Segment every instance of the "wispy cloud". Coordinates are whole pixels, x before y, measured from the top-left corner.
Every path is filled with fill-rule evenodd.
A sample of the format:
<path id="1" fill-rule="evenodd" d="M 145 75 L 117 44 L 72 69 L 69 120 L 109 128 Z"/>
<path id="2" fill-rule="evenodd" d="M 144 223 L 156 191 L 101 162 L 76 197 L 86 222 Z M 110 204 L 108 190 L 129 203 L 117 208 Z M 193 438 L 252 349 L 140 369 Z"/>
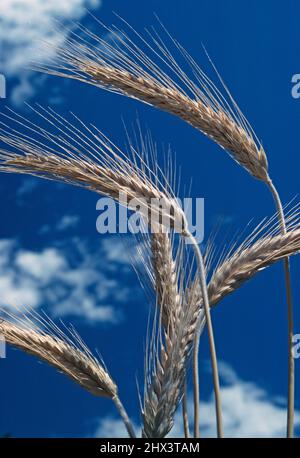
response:
<path id="1" fill-rule="evenodd" d="M 241 380 L 235 371 L 228 364 L 222 363 L 219 366 L 222 379 L 222 400 L 225 437 L 234 438 L 243 438 L 247 437 L 258 438 L 285 437 L 286 410 L 285 406 L 272 397 L 263 389 L 253 382 L 248 382 Z M 201 433 L 202 437 L 216 437 L 215 410 L 213 395 L 209 399 L 201 403 Z M 126 431 L 121 421 L 113 417 L 107 417 L 100 420 L 99 424 L 94 434 L 95 437 L 126 437 Z M 168 437 L 178 438 L 183 437 L 183 433 L 181 412 L 178 411 L 175 417 L 175 423 L 171 432 Z M 296 425 L 300 426 L 300 412 L 296 411 L 295 418 Z M 190 398 L 189 403 L 189 412 L 192 414 L 192 402 Z"/>
<path id="2" fill-rule="evenodd" d="M 24 178 L 21 184 L 18 188 L 16 192 L 17 199 L 20 204 L 22 203 L 23 197 L 28 195 L 35 191 L 38 186 L 39 181 L 37 179 L 29 177 L 25 177 L 27 178 Z"/>
<path id="3" fill-rule="evenodd" d="M 53 225 L 47 224 L 42 226 L 39 231 L 39 234 L 42 235 L 48 234 L 52 232 L 63 232 L 69 230 L 75 229 L 78 225 L 80 221 L 80 215 L 68 214 L 66 215 L 65 215 L 55 223 Z"/>
<path id="4" fill-rule="evenodd" d="M 92 324 L 100 321 L 117 322 L 121 316 L 119 305 L 128 300 L 129 296 L 129 290 L 126 284 L 130 270 L 127 265 L 124 270 L 124 260 L 107 261 L 106 250 L 102 245 L 100 240 L 98 249 L 76 239 L 72 239 L 61 246 L 50 246 L 38 251 L 21 248 L 15 240 L 0 240 L 0 286 L 1 294 L 0 303 L 2 307 L 17 306 L 21 308 L 25 306 L 49 308 L 49 312 L 54 316 L 62 317 L 67 315 L 82 318 Z M 114 242 L 114 247 L 118 246 L 121 254 L 124 247 L 117 236 Z M 119 280 L 120 276 L 114 275 L 116 270 L 122 273 L 123 281 Z M 108 264 L 115 267 L 110 270 L 106 268 Z"/>
<path id="5" fill-rule="evenodd" d="M 65 215 L 57 222 L 56 226 L 56 230 L 60 231 L 64 231 L 68 229 L 76 227 L 78 225 L 80 218 L 78 215 Z"/>
<path id="6" fill-rule="evenodd" d="M 101 6 L 101 0 L 27 0 L 1 0 L 0 5 L 1 26 L 0 31 L 0 41 L 2 44 L 1 67 L 0 72 L 17 80 L 17 83 L 11 92 L 11 100 L 16 106 L 32 96 L 45 77 L 40 75 L 35 75 L 28 70 L 29 64 L 33 57 L 40 53 L 41 42 L 50 39 L 52 44 L 51 51 L 51 55 L 55 54 L 57 45 L 62 43 L 66 37 L 66 33 L 62 30 L 54 30 L 53 25 L 53 20 L 58 19 L 62 21 L 80 20 L 86 13 L 86 8 L 93 9 Z M 58 94 L 54 94 L 56 99 Z"/>

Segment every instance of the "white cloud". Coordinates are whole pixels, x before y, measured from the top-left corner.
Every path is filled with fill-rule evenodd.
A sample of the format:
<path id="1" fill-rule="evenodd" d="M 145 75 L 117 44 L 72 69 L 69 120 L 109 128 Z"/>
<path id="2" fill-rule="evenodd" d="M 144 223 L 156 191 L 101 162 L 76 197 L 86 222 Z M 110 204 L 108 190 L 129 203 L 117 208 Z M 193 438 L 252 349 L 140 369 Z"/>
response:
<path id="1" fill-rule="evenodd" d="M 258 438 L 269 438 L 284 437 L 286 428 L 286 407 L 272 397 L 263 389 L 254 383 L 241 380 L 232 368 L 223 362 L 220 366 L 220 373 L 223 380 L 222 391 L 222 402 L 225 437 L 232 438 L 243 438 L 247 437 Z M 216 430 L 214 410 L 215 409 L 213 395 L 208 401 L 202 401 L 201 408 L 201 437 L 216 437 Z M 107 437 L 111 438 L 126 437 L 126 431 L 121 421 L 113 417 L 106 417 L 100 421 L 98 426 L 94 434 L 95 437 Z M 168 437 L 176 438 L 183 437 L 182 419 L 180 409 L 176 413 L 174 426 Z M 295 425 L 300 426 L 300 412 L 295 412 Z M 192 401 L 190 397 L 189 402 L 189 412 L 191 417 L 193 412 Z"/>
<path id="2" fill-rule="evenodd" d="M 50 39 L 52 44 L 51 51 L 47 49 L 47 55 L 54 55 L 56 51 L 57 46 L 64 41 L 66 34 L 63 30 L 55 31 L 53 25 L 55 18 L 61 21 L 80 20 L 86 13 L 86 8 L 91 9 L 100 7 L 101 0 L 17 0 L 1 0 L 0 5 L 1 28 L 0 29 L 0 41 L 2 44 L 1 67 L 1 72 L 7 76 L 17 78 L 18 84 L 12 92 L 11 97 L 13 103 L 18 104 L 22 103 L 25 99 L 33 95 L 39 79 L 44 77 L 35 75 L 28 70 L 29 64 L 33 57 L 40 54 L 41 42 Z"/>
<path id="3" fill-rule="evenodd" d="M 44 284 L 48 282 L 55 277 L 57 277 L 64 272 L 67 268 L 67 264 L 66 260 L 62 254 L 57 249 L 51 248 L 47 248 L 42 251 L 37 253 L 29 251 L 20 251 L 16 254 L 15 259 L 15 265 L 21 269 L 21 274 L 28 274 L 32 276 L 37 280 L 41 280 Z"/>
<path id="4" fill-rule="evenodd" d="M 129 289 L 123 284 L 127 281 L 128 270 L 124 269 L 123 262 L 113 261 L 108 261 L 100 241 L 99 246 L 95 251 L 91 249 L 84 243 L 75 239 L 59 248 L 55 247 L 47 247 L 39 251 L 24 250 L 13 240 L 0 240 L 0 305 L 4 307 L 17 306 L 22 309 L 22 307 L 49 307 L 49 313 L 56 317 L 70 315 L 84 318 L 92 324 L 101 321 L 112 322 L 117 322 L 121 315 L 118 305 L 126 302 L 129 297 Z M 109 272 L 106 268 L 108 264 L 112 264 L 116 267 Z M 122 249 L 116 236 L 115 246 L 119 246 L 120 254 Z M 124 283 L 119 281 L 121 272 L 123 276 Z M 114 274 L 114 269 L 118 269 L 118 275 Z"/>
<path id="5" fill-rule="evenodd" d="M 10 304 L 11 306 L 18 305 L 20 306 L 20 308 L 24 305 L 29 304 L 33 307 L 37 307 L 41 300 L 41 296 L 40 291 L 36 288 L 32 288 L 32 282 L 27 278 L 14 278 L 9 274 L 3 274 L 0 279 L 1 301 L 4 306 Z"/>

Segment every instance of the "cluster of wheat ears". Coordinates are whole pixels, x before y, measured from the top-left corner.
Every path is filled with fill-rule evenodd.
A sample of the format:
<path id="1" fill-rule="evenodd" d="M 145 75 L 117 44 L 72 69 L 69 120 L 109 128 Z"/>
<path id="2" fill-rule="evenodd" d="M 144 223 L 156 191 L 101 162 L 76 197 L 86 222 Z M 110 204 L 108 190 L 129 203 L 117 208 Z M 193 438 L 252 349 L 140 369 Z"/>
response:
<path id="1" fill-rule="evenodd" d="M 80 186 L 118 200 L 121 192 L 125 192 L 130 198 L 143 199 L 142 214 L 148 213 L 153 198 L 163 199 L 173 209 L 169 218 L 171 231 L 166 230 L 161 222 L 145 236 L 137 250 L 145 268 L 144 278 L 155 294 L 156 301 L 152 333 L 149 337 L 145 359 L 145 378 L 144 395 L 141 401 L 142 437 L 163 438 L 172 430 L 176 410 L 181 404 L 185 438 L 190 436 L 186 394 L 186 382 L 192 361 L 194 396 L 193 436 L 199 438 L 199 378 L 198 357 L 200 335 L 207 325 L 211 359 L 216 412 L 217 436 L 223 438 L 222 409 L 217 358 L 210 309 L 252 277 L 259 271 L 280 260 L 284 263 L 288 320 L 288 379 L 287 436 L 292 438 L 294 431 L 294 361 L 292 348 L 293 318 L 289 257 L 300 252 L 300 227 L 297 206 L 284 212 L 278 193 L 269 175 L 267 158 L 264 149 L 216 71 L 220 84 L 221 90 L 208 78 L 182 46 L 172 38 L 161 24 L 163 36 L 153 29 L 143 37 L 123 21 L 124 27 L 105 27 L 107 39 L 102 39 L 81 25 L 66 31 L 66 40 L 55 49 L 55 57 L 34 65 L 35 70 L 58 76 L 70 78 L 130 97 L 177 116 L 214 141 L 255 178 L 263 182 L 272 194 L 276 207 L 275 216 L 260 223 L 240 245 L 236 244 L 211 268 L 214 250 L 211 246 L 203 253 L 190 232 L 182 209 L 175 197 L 173 169 L 168 175 L 159 166 L 155 143 L 148 137 L 130 143 L 129 153 L 125 154 L 93 125 L 86 125 L 73 114 L 71 119 L 63 117 L 51 109 L 39 106 L 31 107 L 32 115 L 38 118 L 38 123 L 7 108 L 0 115 L 0 171 L 27 174 Z M 118 396 L 118 389 L 103 363 L 94 357 L 74 329 L 62 331 L 48 317 L 29 310 L 24 314 L 2 311 L 0 331 L 8 343 L 51 364 L 93 394 L 110 398 L 115 403 L 131 438 L 137 434 Z M 51 51 L 51 42 L 43 45 Z M 192 247 L 194 256 L 186 254 Z"/>

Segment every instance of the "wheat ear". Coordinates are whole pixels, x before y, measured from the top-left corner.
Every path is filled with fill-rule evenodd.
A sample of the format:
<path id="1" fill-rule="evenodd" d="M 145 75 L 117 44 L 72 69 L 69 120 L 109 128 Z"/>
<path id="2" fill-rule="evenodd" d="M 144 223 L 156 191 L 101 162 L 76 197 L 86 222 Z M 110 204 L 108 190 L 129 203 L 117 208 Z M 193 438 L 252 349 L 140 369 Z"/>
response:
<path id="1" fill-rule="evenodd" d="M 234 291 L 251 278 L 259 271 L 284 258 L 299 253 L 300 245 L 300 229 L 296 227 L 289 230 L 284 234 L 272 235 L 263 237 L 248 247 L 242 247 L 220 264 L 213 274 L 208 286 L 209 296 L 211 306 L 215 305 L 219 302 L 226 296 Z"/>
<path id="2" fill-rule="evenodd" d="M 154 276 L 154 286 L 157 296 L 157 302 L 161 311 L 161 319 L 163 327 L 167 329 L 171 321 L 173 328 L 174 322 L 178 319 L 178 315 L 180 312 L 181 302 L 180 293 L 178 285 L 178 270 L 176 264 L 176 260 L 173 259 L 172 241 L 169 234 L 161 232 L 162 233 L 151 234 L 151 260 Z"/>
<path id="3" fill-rule="evenodd" d="M 185 374 L 193 342 L 193 330 L 197 321 L 198 311 L 198 304 L 194 301 L 194 309 L 187 307 L 187 302 L 185 299 L 183 284 L 179 281 L 180 286 L 179 291 L 180 302 L 176 308 L 176 313 L 172 313 L 167 326 L 161 326 L 162 322 L 162 316 L 161 307 L 159 307 L 152 336 L 149 340 L 148 350 L 146 358 L 146 371 L 144 400 L 144 404 L 142 412 L 143 420 L 143 436 L 161 438 L 166 436 L 171 429 L 173 425 L 175 411 L 182 399 L 185 381 Z M 178 267 L 182 273 L 179 262 Z"/>
<path id="4" fill-rule="evenodd" d="M 196 79 L 196 83 L 183 71 L 162 39 L 153 33 L 148 36 L 148 42 L 130 27 L 133 37 L 116 27 L 107 28 L 114 40 L 108 42 L 79 25 L 79 34 L 69 29 L 69 36 L 56 50 L 56 57 L 43 64 L 35 64 L 34 68 L 40 71 L 81 81 L 134 98 L 179 117 L 212 139 L 232 155 L 234 159 L 258 179 L 266 181 L 268 177 L 268 167 L 267 160 L 263 147 L 258 141 L 248 122 L 232 100 L 232 108 L 222 95 L 189 55 L 173 38 L 172 42 L 187 61 Z"/>
<path id="5" fill-rule="evenodd" d="M 175 351 L 180 353 L 185 360 L 188 354 L 186 339 L 183 339 L 184 347 L 177 349 L 177 343 L 174 339 L 178 338 L 178 334 L 185 336 L 186 331 L 181 329 L 182 326 L 183 300 L 182 294 L 178 288 L 178 280 L 177 276 L 176 263 L 173 259 L 172 248 L 168 234 L 161 233 L 152 235 L 151 239 L 152 265 L 154 273 L 154 283 L 161 315 L 161 319 L 165 333 L 165 337 Z M 202 294 L 204 298 L 206 321 L 208 325 L 208 330 L 212 367 L 215 396 L 216 398 L 216 409 L 217 429 L 218 437 L 223 437 L 222 417 L 220 391 L 217 360 L 210 311 L 206 281 L 204 261 L 200 250 L 194 238 L 190 233 L 186 232 L 185 236 L 189 238 L 195 252 L 198 265 L 198 269 Z M 164 376 L 160 384 L 162 388 L 159 390 L 160 398 L 160 404 L 164 405 L 162 401 L 163 397 L 165 383 L 164 378 L 168 374 L 167 379 L 173 377 L 169 373 L 170 369 L 168 365 L 172 359 L 171 355 L 167 355 L 168 364 L 163 369 Z M 161 419 L 158 414 L 159 422 L 152 418 L 152 422 L 145 427 L 146 435 L 151 433 L 155 435 L 158 434 Z M 183 405 L 184 424 L 186 428 L 186 407 Z M 177 382 L 181 386 L 183 374 L 181 373 L 177 378 Z M 166 351 L 163 345 L 159 354 L 164 354 Z M 177 404 L 176 398 L 171 404 L 174 409 Z M 194 310 L 192 310 L 192 320 L 194 320 Z M 157 358 L 157 364 L 160 364 L 159 355 Z M 190 329 L 191 325 L 189 322 L 186 327 Z M 145 420 L 149 416 L 149 412 L 145 416 Z M 165 417 L 172 417 L 171 413 Z M 148 390 L 152 389 L 151 383 Z M 199 437 L 198 431 L 195 437 Z M 175 380 L 172 381 L 176 387 Z M 168 430 L 165 427 L 164 432 Z"/>
<path id="6" fill-rule="evenodd" d="M 179 232 L 185 232 L 186 220 L 184 213 L 167 183 L 161 182 L 147 164 L 147 158 L 142 156 L 132 147 L 131 151 L 132 159 L 127 157 L 106 137 L 95 126 L 87 126 L 73 114 L 73 122 L 69 121 L 50 109 L 39 107 L 35 108 L 31 107 L 40 120 L 46 122 L 46 127 L 42 128 L 9 109 L 5 113 L 1 113 L 3 121 L 0 120 L 0 141 L 11 147 L 12 151 L 0 149 L 0 168 L 1 172 L 24 173 L 52 180 L 61 181 L 82 187 L 111 197 L 131 209 L 138 210 L 147 221 L 152 219 L 169 228 L 174 228 Z M 25 128 L 26 132 L 21 132 L 19 127 Z M 11 126 L 6 125 L 8 120 L 12 122 Z"/>
<path id="7" fill-rule="evenodd" d="M 70 340 L 66 341 L 54 335 L 49 334 L 36 328 L 30 328 L 25 321 L 22 325 L 11 322 L 1 318 L 0 327 L 0 332 L 7 343 L 26 352 L 38 357 L 65 374 L 95 396 L 102 396 L 112 398 L 117 395 L 117 387 L 107 372 L 97 359 L 87 350 L 83 351 L 72 344 Z"/>
<path id="8" fill-rule="evenodd" d="M 136 436 L 127 414 L 118 396 L 118 390 L 116 385 L 104 366 L 91 352 L 78 334 L 74 329 L 69 329 L 69 336 L 55 325 L 52 321 L 34 312 L 27 313 L 20 316 L 8 312 L 2 311 L 2 316 L 6 317 L 0 319 L 0 333 L 8 344 L 36 357 L 54 367 L 95 396 L 100 396 L 110 398 L 116 406 L 131 438 Z"/>
<path id="9" fill-rule="evenodd" d="M 181 300 L 180 295 L 180 289 L 178 285 L 178 270 L 176 266 L 177 259 L 173 259 L 173 252 L 172 241 L 169 234 L 163 233 L 158 234 L 153 234 L 151 238 L 151 262 L 154 274 L 154 283 L 157 296 L 157 300 L 161 313 L 161 319 L 163 327 L 166 331 L 175 329 L 175 323 L 180 317 Z M 185 437 L 189 438 L 189 430 L 187 404 L 186 381 L 183 394 L 182 409 L 183 421 Z M 171 321 L 172 325 L 168 326 Z"/>

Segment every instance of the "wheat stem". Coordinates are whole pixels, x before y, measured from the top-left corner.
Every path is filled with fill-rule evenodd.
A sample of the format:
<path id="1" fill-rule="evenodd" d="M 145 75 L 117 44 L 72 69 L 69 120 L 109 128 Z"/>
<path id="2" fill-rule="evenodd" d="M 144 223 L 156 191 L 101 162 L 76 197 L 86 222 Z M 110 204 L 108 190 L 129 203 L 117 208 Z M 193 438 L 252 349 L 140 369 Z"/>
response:
<path id="1" fill-rule="evenodd" d="M 195 239 L 192 234 L 188 234 L 187 237 L 194 249 L 197 262 L 200 285 L 205 313 L 208 333 L 212 370 L 214 388 L 217 429 L 217 434 L 220 439 L 224 436 L 223 431 L 222 416 L 221 397 L 219 380 L 218 367 L 214 337 L 212 322 L 210 313 L 210 309 L 206 279 L 206 273 L 202 253 Z M 201 331 L 200 323 L 198 322 L 194 339 L 194 356 L 193 360 L 194 368 L 193 366 L 194 376 L 194 398 L 196 401 L 194 407 L 194 427 L 195 437 L 199 438 L 199 360 L 199 346 Z"/>
<path id="2" fill-rule="evenodd" d="M 194 413 L 194 437 L 199 439 L 200 435 L 200 412 L 199 414 L 200 406 L 200 394 L 199 371 L 199 351 L 200 335 L 200 331 L 198 336 L 195 335 L 193 353 L 193 391 Z"/>
<path id="3" fill-rule="evenodd" d="M 136 435 L 132 424 L 125 409 L 118 396 L 116 394 L 112 399 L 123 421 L 127 431 L 130 438 L 136 438 Z"/>
<path id="4" fill-rule="evenodd" d="M 189 422 L 188 417 L 187 398 L 187 387 L 186 376 L 185 374 L 184 388 L 183 392 L 182 409 L 183 423 L 184 433 L 184 437 L 186 438 L 190 438 Z"/>
<path id="5" fill-rule="evenodd" d="M 289 256 L 283 259 L 284 266 L 285 278 L 286 295 L 288 310 L 288 396 L 287 419 L 287 437 L 291 439 L 294 435 L 294 415 L 295 393 L 295 365 L 293 353 L 294 318 L 293 317 L 293 304 L 291 282 L 290 263 Z M 278 192 L 275 186 L 270 179 L 267 183 L 274 200 L 277 208 L 278 218 L 281 228 L 281 232 L 284 236 L 287 232 L 287 231 L 284 213 L 280 197 Z"/>

